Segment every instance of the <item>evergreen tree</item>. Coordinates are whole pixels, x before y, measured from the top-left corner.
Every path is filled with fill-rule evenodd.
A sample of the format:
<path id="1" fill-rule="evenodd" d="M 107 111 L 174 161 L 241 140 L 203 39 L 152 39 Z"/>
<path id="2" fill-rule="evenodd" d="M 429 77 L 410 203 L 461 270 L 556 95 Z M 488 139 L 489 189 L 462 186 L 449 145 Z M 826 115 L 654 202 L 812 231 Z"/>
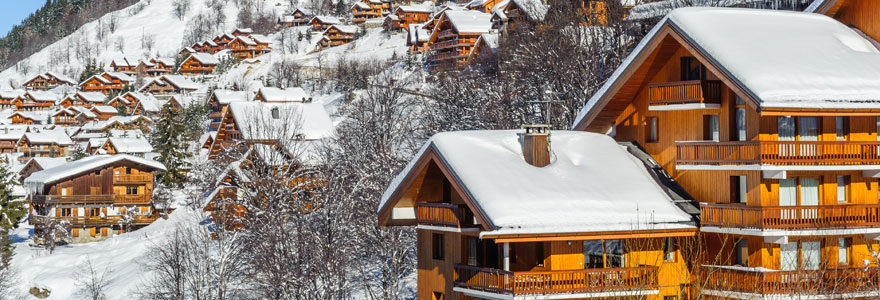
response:
<path id="1" fill-rule="evenodd" d="M 186 160 L 192 156 L 187 150 L 187 125 L 184 121 L 185 119 L 179 110 L 166 107 L 162 109 L 162 117 L 155 125 L 156 128 L 152 136 L 152 141 L 154 149 L 160 156 L 156 159 L 163 163 L 167 170 L 160 178 L 160 182 L 167 186 L 181 186 L 185 179 L 190 163 Z"/>
<path id="2" fill-rule="evenodd" d="M 92 76 L 95 75 L 101 74 L 103 71 L 100 66 L 98 66 L 95 60 L 89 60 L 86 65 L 84 69 L 80 75 L 79 82 L 82 82 L 86 80 Z"/>
<path id="3" fill-rule="evenodd" d="M 20 220 L 25 217 L 28 211 L 26 206 L 26 202 L 13 196 L 13 190 L 17 184 L 16 174 L 10 171 L 8 167 L 8 163 L 4 160 L 0 165 L 0 230 L 7 232 L 12 229 L 17 227 Z"/>
<path id="4" fill-rule="evenodd" d="M 88 156 L 89 155 L 81 145 L 77 144 L 74 148 L 72 154 L 70 155 L 71 159 L 71 161 L 75 161 Z"/>

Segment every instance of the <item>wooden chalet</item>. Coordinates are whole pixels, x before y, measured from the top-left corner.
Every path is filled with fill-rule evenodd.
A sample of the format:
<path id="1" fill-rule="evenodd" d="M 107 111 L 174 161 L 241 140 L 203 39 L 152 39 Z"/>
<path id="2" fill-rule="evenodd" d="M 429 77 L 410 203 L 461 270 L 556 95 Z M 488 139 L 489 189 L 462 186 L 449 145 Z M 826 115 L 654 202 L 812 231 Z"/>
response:
<path id="1" fill-rule="evenodd" d="M 493 29 L 503 32 L 514 29 L 520 23 L 527 22 L 531 24 L 536 24 L 543 21 L 549 9 L 549 5 L 545 5 L 540 0 L 509 0 L 498 4 L 493 10 L 491 19 L 493 24 Z"/>
<path id="2" fill-rule="evenodd" d="M 51 115 L 52 119 L 52 123 L 58 125 L 63 125 L 67 126 L 75 124 L 79 122 L 76 119 L 78 112 L 67 108 L 63 108 L 58 110 Z"/>
<path id="3" fill-rule="evenodd" d="M 231 35 L 236 36 L 250 36 L 253 34 L 253 30 L 250 28 L 236 28 L 232 33 L 231 31 Z"/>
<path id="4" fill-rule="evenodd" d="M 432 32 L 428 42 L 431 54 L 427 58 L 427 64 L 430 72 L 435 72 L 457 67 L 466 63 L 468 57 L 477 40 L 481 34 L 489 32 L 492 26 L 490 14 L 477 11 L 460 11 L 448 10 L 443 13 Z"/>
<path id="5" fill-rule="evenodd" d="M 519 130 L 446 132 L 433 136 L 384 192 L 379 209 L 379 226 L 415 226 L 417 234 L 417 298 L 422 299 L 590 299 L 603 298 L 664 299 L 685 297 L 689 281 L 678 272 L 688 266 L 679 244 L 697 233 L 696 217 L 685 212 L 647 171 L 648 167 L 614 140 L 601 134 L 554 130 L 550 144 L 548 125 L 531 125 Z M 640 215 L 648 209 L 653 218 Z"/>
<path id="6" fill-rule="evenodd" d="M 155 95 L 184 94 L 188 94 L 197 90 L 201 87 L 199 84 L 182 75 L 162 75 L 164 76 L 157 77 L 151 80 L 138 90 L 140 92 Z"/>
<path id="7" fill-rule="evenodd" d="M 90 110 L 96 115 L 98 120 L 108 120 L 112 117 L 120 113 L 115 107 L 108 105 L 94 105 Z"/>
<path id="8" fill-rule="evenodd" d="M 219 60 L 213 55 L 205 53 L 192 53 L 182 62 L 177 72 L 184 75 L 200 75 L 211 74 L 219 63 Z"/>
<path id="9" fill-rule="evenodd" d="M 308 25 L 310 19 L 315 15 L 308 10 L 300 8 L 296 8 L 290 15 L 282 16 L 279 20 L 279 25 L 286 27 L 301 26 Z"/>
<path id="10" fill-rule="evenodd" d="M 194 53 L 198 53 L 200 51 L 197 51 L 191 47 L 184 47 L 178 54 L 178 56 L 184 57 L 188 57 L 190 55 Z"/>
<path id="11" fill-rule="evenodd" d="M 225 33 L 214 38 L 212 41 L 215 44 L 219 47 L 225 48 L 228 44 L 234 40 L 236 36 L 235 36 L 231 34 Z"/>
<path id="12" fill-rule="evenodd" d="M 48 124 L 50 116 L 46 111 L 15 111 L 9 116 L 10 124 L 23 125 Z"/>
<path id="13" fill-rule="evenodd" d="M 129 74 L 135 74 L 137 65 L 138 65 L 137 60 L 126 58 L 128 57 L 119 57 L 112 60 L 109 66 L 114 72 Z"/>
<path id="14" fill-rule="evenodd" d="M 720 298 L 752 299 L 857 298 L 876 291 L 880 270 L 872 254 L 877 247 L 880 227 L 877 180 L 880 176 L 880 158 L 877 154 L 880 118 L 880 70 L 875 62 L 880 61 L 880 52 L 869 39 L 834 19 L 816 14 L 721 8 L 689 8 L 672 11 L 664 21 L 657 24 L 584 107 L 573 126 L 578 130 L 612 134 L 617 141 L 642 144 L 647 154 L 700 205 L 701 233 L 706 253 L 721 253 L 714 257 L 707 257 L 694 277 L 702 294 Z M 762 45 L 756 48 L 735 47 L 736 45 Z"/>
<path id="15" fill-rule="evenodd" d="M 27 91 L 23 90 L 0 90 L 0 108 L 11 108 L 15 107 L 14 103 L 13 101 L 23 95 Z"/>
<path id="16" fill-rule="evenodd" d="M 228 49 L 233 53 L 231 54 L 241 59 L 253 58 L 262 55 L 271 51 L 269 38 L 265 36 L 255 34 L 246 36 L 244 35 L 236 36 L 236 38 L 228 44 Z"/>
<path id="17" fill-rule="evenodd" d="M 466 8 L 470 10 L 479 11 L 485 13 L 490 13 L 497 4 L 504 2 L 503 0 L 474 0 L 466 5 Z"/>
<path id="18" fill-rule="evenodd" d="M 429 30 L 423 28 L 423 24 L 409 24 L 407 32 L 407 39 L 406 44 L 409 48 L 409 52 L 413 53 L 418 52 L 426 52 L 429 48 L 427 43 L 431 35 Z"/>
<path id="19" fill-rule="evenodd" d="M 99 240 L 148 225 L 158 218 L 158 214 L 154 212 L 151 201 L 154 184 L 155 172 L 166 170 L 163 165 L 155 161 L 127 155 L 95 155 L 34 173 L 25 180 L 24 184 L 29 189 L 30 211 L 29 223 L 33 225 L 35 231 L 48 230 L 44 227 L 54 221 L 67 221 L 71 225 L 69 242 L 86 242 Z"/>
<path id="20" fill-rule="evenodd" d="M 429 20 L 433 11 L 433 8 L 429 6 L 423 6 L 403 5 L 396 8 L 393 13 L 389 14 L 386 18 L 383 27 L 386 30 L 403 30 L 408 29 L 409 25 L 423 23 Z"/>
<path id="21" fill-rule="evenodd" d="M 35 157 L 62 157 L 67 156 L 69 147 L 73 145 L 73 142 L 65 131 L 60 129 L 32 129 L 28 128 L 28 131 L 23 134 L 15 144 L 15 152 L 23 153 L 19 160 L 26 160 Z"/>
<path id="22" fill-rule="evenodd" d="M 209 116 L 211 120 L 211 124 L 210 126 L 211 130 L 216 130 L 221 121 L 226 108 L 231 102 L 242 102 L 250 100 L 249 93 L 245 91 L 237 91 L 218 89 L 212 92 L 208 103 L 211 108 Z"/>
<path id="23" fill-rule="evenodd" d="M 478 62 L 482 59 L 489 57 L 493 57 L 496 53 L 499 46 L 499 34 L 495 33 L 486 33 L 481 35 L 477 40 L 468 57 L 467 61 L 470 65 L 470 63 Z"/>
<path id="24" fill-rule="evenodd" d="M 173 69 L 175 65 L 174 59 L 166 58 L 152 58 L 152 59 L 140 61 L 135 69 L 136 73 L 145 75 L 149 77 L 155 77 L 165 75 L 170 73 Z"/>
<path id="25" fill-rule="evenodd" d="M 139 157 L 143 157 L 148 153 L 153 152 L 153 147 L 145 137 L 141 135 L 142 136 L 112 137 L 99 139 L 101 143 L 94 149 L 89 149 L 92 151 L 91 154 L 126 154 Z M 91 140 L 90 142 L 90 148 L 91 148 Z"/>
<path id="26" fill-rule="evenodd" d="M 27 91 L 12 102 L 18 111 L 48 110 L 54 106 L 63 99 L 62 96 L 53 92 L 32 90 L 34 91 Z"/>
<path id="27" fill-rule="evenodd" d="M 329 136 L 332 125 L 328 114 L 321 103 L 285 102 L 240 101 L 228 103 L 217 129 L 217 133 L 209 152 L 209 159 L 231 159 L 227 155 L 256 144 L 268 144 L 293 141 L 314 141 Z"/>
<path id="28" fill-rule="evenodd" d="M 128 88 L 136 79 L 124 73 L 116 72 L 105 72 L 98 75 L 94 75 L 82 82 L 79 86 L 82 91 L 89 92 L 100 92 L 105 94 L 109 94 L 113 92 L 120 92 Z"/>
<path id="29" fill-rule="evenodd" d="M 374 9 L 369 3 L 368 5 L 369 0 L 364 0 L 355 3 L 351 8 L 352 19 L 352 23 L 357 24 L 364 23 L 367 19 L 379 18 L 383 16 L 382 9 L 378 7 Z"/>
<path id="30" fill-rule="evenodd" d="M 66 157 L 33 157 L 28 160 L 21 168 L 18 172 L 19 178 L 19 182 L 22 182 L 33 173 L 58 166 L 62 165 L 68 162 Z"/>
<path id="31" fill-rule="evenodd" d="M 343 24 L 338 18 L 330 16 L 314 16 L 309 22 L 313 32 L 323 32 L 326 30 L 332 25 Z"/>
<path id="32" fill-rule="evenodd" d="M 322 38 L 317 45 L 318 48 L 327 48 L 347 44 L 354 40 L 356 35 L 359 31 L 359 27 L 354 25 L 331 25 L 323 34 Z"/>
<path id="33" fill-rule="evenodd" d="M 52 72 L 45 72 L 47 73 L 37 75 L 23 84 L 24 88 L 28 90 L 48 90 L 59 86 L 66 85 L 76 85 L 75 81 L 65 76 Z"/>

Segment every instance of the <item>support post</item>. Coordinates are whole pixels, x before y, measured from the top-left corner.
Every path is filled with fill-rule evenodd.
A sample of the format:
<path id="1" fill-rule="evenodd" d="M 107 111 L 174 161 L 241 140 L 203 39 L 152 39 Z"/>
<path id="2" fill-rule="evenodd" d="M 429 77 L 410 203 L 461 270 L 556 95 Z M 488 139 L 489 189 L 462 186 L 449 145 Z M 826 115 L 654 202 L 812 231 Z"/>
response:
<path id="1" fill-rule="evenodd" d="M 510 271 L 510 247 L 509 242 L 505 242 L 504 244 L 503 242 L 503 267 L 505 271 Z"/>

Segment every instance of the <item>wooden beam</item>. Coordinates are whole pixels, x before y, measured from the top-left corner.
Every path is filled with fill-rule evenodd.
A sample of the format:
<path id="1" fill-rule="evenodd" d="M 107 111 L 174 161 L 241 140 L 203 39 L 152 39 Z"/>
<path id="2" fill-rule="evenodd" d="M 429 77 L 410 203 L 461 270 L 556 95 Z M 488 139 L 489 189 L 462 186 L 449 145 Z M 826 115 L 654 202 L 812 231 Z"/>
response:
<path id="1" fill-rule="evenodd" d="M 696 227 L 686 229 L 664 230 L 619 231 L 601 232 L 570 233 L 554 234 L 535 234 L 513 235 L 484 235 L 482 239 L 494 239 L 496 243 L 521 242 L 563 241 L 597 240 L 610 239 L 626 239 L 649 238 L 678 237 L 683 237 L 694 236 L 697 231 Z"/>

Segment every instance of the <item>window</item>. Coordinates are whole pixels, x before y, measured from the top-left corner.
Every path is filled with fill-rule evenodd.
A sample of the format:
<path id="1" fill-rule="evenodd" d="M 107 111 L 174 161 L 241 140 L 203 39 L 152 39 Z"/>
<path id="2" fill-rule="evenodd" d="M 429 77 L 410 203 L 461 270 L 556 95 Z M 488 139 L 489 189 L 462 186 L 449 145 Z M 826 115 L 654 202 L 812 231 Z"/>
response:
<path id="1" fill-rule="evenodd" d="M 658 126 L 659 126 L 657 117 L 649 117 L 648 120 L 648 133 L 647 142 L 656 142 L 659 140 L 658 133 L 659 129 Z"/>
<path id="2" fill-rule="evenodd" d="M 96 217 L 100 216 L 101 214 L 101 209 L 99 208 L 89 208 L 89 216 Z"/>
<path id="3" fill-rule="evenodd" d="M 704 115 L 704 124 L 703 122 L 704 130 L 704 140 L 716 141 L 720 141 L 719 130 L 719 120 L 718 115 Z"/>
<path id="4" fill-rule="evenodd" d="M 878 141 L 880 141 L 880 117 L 877 117 L 875 121 L 876 127 L 876 136 Z"/>
<path id="5" fill-rule="evenodd" d="M 731 192 L 731 203 L 747 203 L 747 181 L 746 176 L 731 176 L 730 184 Z"/>
<path id="6" fill-rule="evenodd" d="M 818 270 L 820 262 L 820 242 L 816 241 L 805 241 L 803 242 L 788 242 L 790 243 L 780 245 L 780 250 L 781 254 L 780 261 L 781 270 L 786 271 L 791 271 L 796 270 L 799 264 L 801 270 Z"/>
<path id="7" fill-rule="evenodd" d="M 802 261 L 801 266 L 803 270 L 818 270 L 820 262 L 820 242 L 816 241 L 811 242 L 801 242 L 801 251 Z"/>
<path id="8" fill-rule="evenodd" d="M 280 114 L 279 109 L 278 107 L 273 107 L 271 110 L 271 115 L 273 119 L 278 119 L 280 118 Z"/>
<path id="9" fill-rule="evenodd" d="M 443 300 L 443 293 L 439 292 L 432 292 L 432 300 Z"/>
<path id="10" fill-rule="evenodd" d="M 443 234 L 434 233 L 432 236 L 432 247 L 433 251 L 432 255 L 434 260 L 444 260 L 444 238 Z"/>
<path id="11" fill-rule="evenodd" d="M 746 124 L 746 111 L 744 107 L 737 107 L 735 110 L 735 136 L 736 140 L 741 141 L 747 141 Z M 738 101 L 742 100 L 737 97 Z"/>
<path id="12" fill-rule="evenodd" d="M 60 215 L 63 216 L 72 216 L 72 209 L 70 208 L 61 208 Z"/>
<path id="13" fill-rule="evenodd" d="M 127 167 L 125 171 L 126 174 L 132 174 L 132 169 L 128 167 Z"/>
<path id="14" fill-rule="evenodd" d="M 682 57 L 680 61 L 681 63 L 681 81 L 701 80 L 705 73 L 703 70 L 702 64 L 694 57 Z"/>
<path id="15" fill-rule="evenodd" d="M 836 178 L 837 188 L 837 202 L 840 203 L 847 203 L 848 201 L 847 192 L 847 188 L 849 180 L 849 176 L 845 175 L 841 176 L 837 176 Z"/>
<path id="16" fill-rule="evenodd" d="M 669 237 L 668 237 L 664 239 L 664 260 L 667 262 L 674 262 L 675 260 L 675 252 L 677 247 L 673 238 Z"/>
<path id="17" fill-rule="evenodd" d="M 799 135 L 799 140 L 804 141 L 818 141 L 819 129 L 819 123 L 817 117 L 798 117 Z"/>
<path id="18" fill-rule="evenodd" d="M 544 253 L 544 246 L 543 242 L 537 242 L 535 248 L 536 259 L 539 267 L 543 267 L 544 265 L 545 254 Z"/>
<path id="19" fill-rule="evenodd" d="M 467 264 L 471 266 L 477 266 L 478 262 L 477 254 L 478 248 L 478 242 L 476 238 L 472 237 L 468 237 L 467 240 Z"/>
<path id="20" fill-rule="evenodd" d="M 100 175 L 100 170 L 96 170 L 95 172 L 94 170 L 94 175 Z"/>
<path id="21" fill-rule="evenodd" d="M 624 267 L 625 260 L 624 259 L 623 240 L 605 240 L 606 262 L 606 268 L 620 268 Z"/>
<path id="22" fill-rule="evenodd" d="M 585 268 L 619 268 L 624 266 L 625 262 L 624 258 L 623 241 L 621 240 L 592 240 L 583 242 L 584 252 L 584 264 Z"/>
<path id="23" fill-rule="evenodd" d="M 795 121 L 794 117 L 788 116 L 781 116 L 777 118 L 778 126 L 778 141 L 795 141 Z"/>
<path id="24" fill-rule="evenodd" d="M 748 245 L 748 241 L 745 239 L 739 239 L 735 245 L 735 252 L 736 264 L 745 267 L 749 267 L 748 257 L 749 259 Z"/>
<path id="25" fill-rule="evenodd" d="M 851 248 L 852 242 L 851 238 L 846 238 L 840 237 L 842 238 L 838 238 L 838 265 L 849 265 L 850 261 Z"/>
<path id="26" fill-rule="evenodd" d="M 839 141 L 845 141 L 849 133 L 849 121 L 848 117 L 842 116 L 837 116 L 835 119 L 836 139 Z"/>
<path id="27" fill-rule="evenodd" d="M 137 195 L 138 193 L 138 187 L 136 186 L 130 186 L 126 187 L 126 194 L 131 195 Z"/>
<path id="28" fill-rule="evenodd" d="M 445 203 L 451 203 L 451 185 L 448 179 L 444 177 L 443 181 L 442 182 L 442 202 Z"/>

